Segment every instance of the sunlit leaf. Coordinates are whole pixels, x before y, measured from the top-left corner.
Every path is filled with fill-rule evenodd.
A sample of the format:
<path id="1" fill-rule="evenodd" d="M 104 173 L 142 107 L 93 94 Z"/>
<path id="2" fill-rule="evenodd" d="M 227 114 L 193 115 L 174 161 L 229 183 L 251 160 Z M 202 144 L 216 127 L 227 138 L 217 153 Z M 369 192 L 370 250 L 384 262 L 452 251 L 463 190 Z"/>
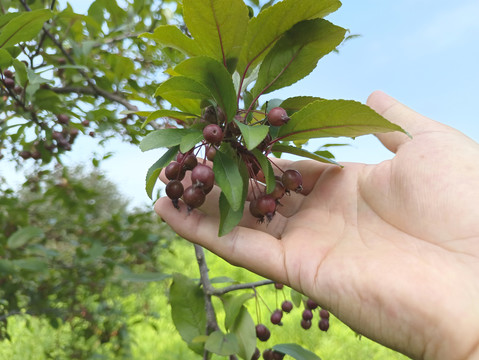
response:
<path id="1" fill-rule="evenodd" d="M 224 151 L 223 147 L 216 153 L 213 164 L 213 169 L 215 176 L 215 181 L 221 189 L 225 196 L 233 211 L 238 211 L 244 204 L 244 200 L 245 196 L 244 191 L 244 183 L 238 167 L 238 162 L 234 155 L 231 151 Z"/>
<path id="2" fill-rule="evenodd" d="M 292 146 L 277 143 L 272 147 L 272 151 L 277 152 L 293 154 L 299 156 L 303 157 L 308 158 L 322 162 L 337 165 L 342 166 L 336 162 L 329 157 L 324 157 L 317 153 L 312 153 L 304 149 Z"/>
<path id="3" fill-rule="evenodd" d="M 225 312 L 225 327 L 228 331 L 235 323 L 240 313 L 240 311 L 246 301 L 254 297 L 254 295 L 251 291 L 247 293 L 243 293 L 238 295 L 227 294 L 221 297 L 224 306 Z"/>
<path id="4" fill-rule="evenodd" d="M 321 358 L 316 355 L 312 352 L 302 347 L 298 344 L 278 344 L 273 346 L 273 350 L 280 352 L 284 354 L 288 355 L 297 360 L 321 360 Z"/>
<path id="5" fill-rule="evenodd" d="M 224 193 L 225 192 L 221 192 L 219 200 L 220 220 L 219 228 L 218 232 L 218 236 L 223 236 L 232 231 L 234 227 L 236 227 L 241 220 L 243 216 L 243 205 L 237 210 L 233 210 L 231 206 Z"/>
<path id="6" fill-rule="evenodd" d="M 44 233 L 42 229 L 35 227 L 28 226 L 20 229 L 15 232 L 8 238 L 7 243 L 7 247 L 11 249 L 15 249 L 23 246 L 35 239 L 44 237 Z"/>
<path id="7" fill-rule="evenodd" d="M 238 354 L 242 358 L 246 360 L 250 360 L 251 359 L 256 347 L 256 337 L 255 324 L 253 320 L 246 307 L 242 306 L 234 324 L 231 328 L 231 332 L 236 335 L 240 348 Z"/>
<path id="8" fill-rule="evenodd" d="M 153 40 L 163 47 L 170 47 L 182 52 L 189 56 L 195 56 L 201 54 L 201 50 L 198 45 L 198 42 L 190 38 L 183 33 L 177 26 L 169 25 L 163 25 L 156 28 L 153 33 L 144 33 L 139 36 L 141 37 L 148 38 Z"/>
<path id="9" fill-rule="evenodd" d="M 16 44 L 34 39 L 39 33 L 42 28 L 44 23 L 51 18 L 52 14 L 51 10 L 44 9 L 42 10 L 36 10 L 29 12 L 25 12 L 13 18 L 1 29 L 0 36 L 0 48 L 12 46 Z"/>
<path id="10" fill-rule="evenodd" d="M 255 148 L 264 140 L 267 135 L 269 131 L 269 126 L 263 125 L 258 125 L 252 126 L 244 124 L 237 120 L 234 121 L 238 126 L 243 136 L 247 150 L 251 150 Z"/>
<path id="11" fill-rule="evenodd" d="M 155 185 L 158 179 L 158 177 L 162 169 L 170 163 L 176 156 L 179 150 L 179 146 L 174 146 L 167 151 L 161 158 L 150 167 L 147 173 L 146 178 L 146 183 L 145 188 L 148 195 L 151 200 L 152 198 L 152 193 Z"/>
<path id="12" fill-rule="evenodd" d="M 239 346 L 238 341 L 235 334 L 230 333 L 226 334 L 222 333 L 219 329 L 210 334 L 205 344 L 205 349 L 213 353 L 223 356 L 227 356 L 235 354 L 239 351 Z"/>

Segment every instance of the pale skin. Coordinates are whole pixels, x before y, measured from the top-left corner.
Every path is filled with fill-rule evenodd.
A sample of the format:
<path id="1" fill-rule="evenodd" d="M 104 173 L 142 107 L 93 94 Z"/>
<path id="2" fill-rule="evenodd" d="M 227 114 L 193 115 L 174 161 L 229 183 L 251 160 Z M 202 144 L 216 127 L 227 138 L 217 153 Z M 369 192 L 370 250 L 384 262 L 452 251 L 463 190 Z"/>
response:
<path id="1" fill-rule="evenodd" d="M 380 141 L 395 154 L 393 158 L 375 165 L 345 163 L 343 168 L 307 160 L 295 162 L 276 160 L 281 169 L 295 169 L 301 172 L 303 179 L 303 193 L 283 197 L 282 204 L 270 224 L 259 224 L 246 210 L 242 222 L 229 234 L 221 238 L 217 236 L 219 220 L 217 201 L 218 189 L 208 196 L 204 205 L 188 214 L 183 203 L 178 212 L 167 197 L 157 200 L 155 210 L 181 236 L 210 250 L 231 263 L 290 286 L 310 297 L 359 333 L 415 359 L 479 359 L 479 145 L 459 131 L 420 115 L 379 90 L 370 95 L 367 104 L 388 119 L 408 131 L 412 138 L 398 132 L 377 135 Z"/>

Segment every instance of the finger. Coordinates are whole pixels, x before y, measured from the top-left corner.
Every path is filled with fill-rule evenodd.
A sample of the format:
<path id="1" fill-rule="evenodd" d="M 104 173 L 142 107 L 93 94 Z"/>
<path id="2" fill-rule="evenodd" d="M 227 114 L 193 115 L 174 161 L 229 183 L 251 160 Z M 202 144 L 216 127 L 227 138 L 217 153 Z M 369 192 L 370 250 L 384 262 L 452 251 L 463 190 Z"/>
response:
<path id="1" fill-rule="evenodd" d="M 393 123 L 400 126 L 412 136 L 412 138 L 426 132 L 439 131 L 443 131 L 448 127 L 417 113 L 382 91 L 375 91 L 367 98 L 367 105 Z M 385 133 L 376 135 L 386 148 L 395 153 L 397 152 L 399 146 L 408 142 L 412 139 L 405 134 L 397 131 L 395 132 Z"/>
<path id="2" fill-rule="evenodd" d="M 168 198 L 160 198 L 155 205 L 155 211 L 181 236 L 210 250 L 234 265 L 244 267 L 263 276 L 283 283 L 287 281 L 284 268 L 284 253 L 281 241 L 267 233 L 249 228 L 238 226 L 230 233 L 222 237 L 218 237 L 219 219 L 196 210 L 188 213 L 184 204 L 180 204 L 180 211 L 174 208 Z"/>

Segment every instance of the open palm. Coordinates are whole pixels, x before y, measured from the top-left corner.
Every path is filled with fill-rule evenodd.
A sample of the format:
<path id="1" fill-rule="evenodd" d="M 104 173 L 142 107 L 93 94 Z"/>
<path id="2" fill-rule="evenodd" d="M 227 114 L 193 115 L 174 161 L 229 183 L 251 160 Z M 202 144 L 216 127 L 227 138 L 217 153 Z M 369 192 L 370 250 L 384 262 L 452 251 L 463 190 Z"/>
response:
<path id="1" fill-rule="evenodd" d="M 360 333 L 415 358 L 453 359 L 469 358 L 479 345 L 479 280 L 479 185 L 479 146 L 461 133 L 419 115 L 381 92 L 375 92 L 368 101 L 369 105 L 391 121 L 403 127 L 412 135 L 412 139 L 400 133 L 383 134 L 379 136 L 384 145 L 397 154 L 394 158 L 376 165 L 345 164 L 343 169 L 310 161 L 291 162 L 284 160 L 275 161 L 282 169 L 297 169 L 303 176 L 303 193 L 284 197 L 277 213 L 269 224 L 258 224 L 252 216 L 246 213 L 240 225 L 225 237 L 217 238 L 219 220 L 217 202 L 212 195 L 198 212 L 176 211 L 166 197 L 156 203 L 156 212 L 182 236 L 209 249 L 232 263 L 288 285 L 309 296 Z M 468 316 L 460 316 L 466 309 Z"/>

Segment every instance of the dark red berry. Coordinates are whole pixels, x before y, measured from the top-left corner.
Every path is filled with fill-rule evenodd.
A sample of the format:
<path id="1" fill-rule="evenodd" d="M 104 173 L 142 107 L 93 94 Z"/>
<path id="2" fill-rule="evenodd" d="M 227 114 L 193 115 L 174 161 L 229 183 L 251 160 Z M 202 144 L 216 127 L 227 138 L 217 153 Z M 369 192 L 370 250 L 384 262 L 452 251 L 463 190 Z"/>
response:
<path id="1" fill-rule="evenodd" d="M 310 299 L 309 298 L 306 302 L 306 305 L 308 309 L 313 310 L 317 308 L 318 306 L 318 305 L 314 300 Z"/>
<path id="2" fill-rule="evenodd" d="M 249 210 L 252 216 L 253 216 L 259 219 L 263 219 L 264 218 L 263 214 L 259 211 L 258 206 L 258 201 L 259 200 L 255 199 L 251 201 L 249 206 Z"/>
<path id="3" fill-rule="evenodd" d="M 281 283 L 275 282 L 274 284 L 275 288 L 279 290 L 283 289 L 284 285 Z"/>
<path id="4" fill-rule="evenodd" d="M 255 351 L 251 358 L 251 360 L 258 360 L 260 358 L 261 354 L 260 350 L 257 348 L 255 348 Z"/>
<path id="5" fill-rule="evenodd" d="M 281 199 L 284 195 L 286 190 L 284 186 L 281 181 L 276 180 L 275 188 L 273 190 L 269 195 L 273 197 L 276 201 L 277 200 Z"/>
<path id="6" fill-rule="evenodd" d="M 256 335 L 259 340 L 264 342 L 268 340 L 269 339 L 271 334 L 270 333 L 269 329 L 263 324 L 259 324 L 255 326 L 256 334 Z"/>
<path id="7" fill-rule="evenodd" d="M 303 319 L 301 321 L 301 327 L 306 330 L 310 329 L 312 325 L 312 324 L 311 320 L 307 320 Z"/>
<path id="8" fill-rule="evenodd" d="M 272 323 L 276 325 L 281 323 L 281 320 L 283 315 L 282 310 L 278 309 L 276 309 L 271 315 L 270 319 Z"/>
<path id="9" fill-rule="evenodd" d="M 195 168 L 197 166 L 198 162 L 196 156 L 192 155 L 194 154 L 188 154 L 190 155 L 186 155 L 182 163 L 185 170 L 191 170 Z"/>
<path id="10" fill-rule="evenodd" d="M 70 119 L 70 117 L 68 115 L 64 114 L 59 114 L 58 113 L 57 118 L 59 122 L 60 123 L 64 124 L 68 124 Z"/>
<path id="11" fill-rule="evenodd" d="M 31 152 L 27 151 L 20 151 L 19 154 L 19 156 L 26 160 L 27 159 L 28 159 L 32 156 Z"/>
<path id="12" fill-rule="evenodd" d="M 322 331 L 328 331 L 329 327 L 329 320 L 327 319 L 322 318 L 319 322 L 318 325 L 319 329 Z"/>
<path id="13" fill-rule="evenodd" d="M 287 300 L 286 300 L 282 303 L 281 307 L 284 312 L 288 313 L 292 310 L 293 306 L 292 302 L 291 302 Z"/>
<path id="14" fill-rule="evenodd" d="M 5 69 L 3 73 L 5 77 L 13 79 L 14 75 L 12 71 L 7 69 L 6 71 Z"/>
<path id="15" fill-rule="evenodd" d="M 206 157 L 209 161 L 213 161 L 216 155 L 217 150 L 216 149 L 215 147 L 211 146 L 210 146 L 206 152 Z"/>
<path id="16" fill-rule="evenodd" d="M 294 170 L 288 170 L 283 173 L 281 181 L 284 186 L 285 186 L 286 190 L 291 191 L 300 192 L 302 189 L 302 177 L 300 173 L 298 171 Z"/>
<path id="17" fill-rule="evenodd" d="M 14 90 L 15 93 L 19 95 L 20 94 L 23 92 L 23 88 L 21 87 L 22 86 L 16 85 L 13 90 Z"/>
<path id="18" fill-rule="evenodd" d="M 34 150 L 31 154 L 31 157 L 36 160 L 37 160 L 41 159 L 42 155 L 41 154 L 37 149 L 35 152 Z"/>
<path id="19" fill-rule="evenodd" d="M 267 117 L 269 123 L 273 126 L 281 126 L 287 123 L 290 119 L 287 114 L 286 110 L 280 107 L 275 107 L 268 112 Z"/>
<path id="20" fill-rule="evenodd" d="M 165 167 L 165 176 L 170 180 L 174 180 L 174 179 L 178 180 L 182 180 L 185 176 L 185 172 L 179 162 L 173 161 Z"/>
<path id="21" fill-rule="evenodd" d="M 286 355 L 282 353 L 277 351 L 273 350 L 273 360 L 283 360 L 283 359 L 285 356 Z"/>
<path id="22" fill-rule="evenodd" d="M 191 180 L 193 185 L 206 188 L 207 189 L 213 186 L 214 185 L 214 181 L 215 179 L 213 170 L 209 167 L 205 165 L 201 164 L 199 164 L 192 170 L 191 175 Z"/>
<path id="23" fill-rule="evenodd" d="M 15 81 L 13 79 L 9 78 L 5 78 L 4 81 L 5 86 L 8 88 L 14 88 L 15 86 Z"/>
<path id="24" fill-rule="evenodd" d="M 330 314 L 329 311 L 325 310 L 326 309 L 321 309 L 320 312 L 320 317 L 323 319 L 328 319 L 330 318 Z"/>
<path id="25" fill-rule="evenodd" d="M 182 184 L 179 180 L 172 180 L 167 184 L 166 189 L 166 193 L 169 198 L 173 200 L 174 200 L 180 199 L 184 192 L 184 188 Z"/>
<path id="26" fill-rule="evenodd" d="M 302 318 L 305 320 L 311 320 L 313 318 L 313 314 L 311 310 L 309 309 L 305 309 L 302 314 Z"/>
<path id="27" fill-rule="evenodd" d="M 264 350 L 262 355 L 264 360 L 274 360 L 273 350 L 271 349 L 267 349 L 265 350 Z"/>
<path id="28" fill-rule="evenodd" d="M 205 195 L 203 191 L 200 187 L 192 186 L 190 186 L 184 190 L 183 197 L 183 201 L 185 202 L 189 209 L 197 208 L 199 207 L 204 203 L 205 199 Z"/>
<path id="29" fill-rule="evenodd" d="M 85 127 L 89 126 L 90 125 L 90 121 L 87 119 L 84 120 L 80 123 Z"/>
<path id="30" fill-rule="evenodd" d="M 275 213 L 276 207 L 277 204 L 275 199 L 272 197 L 268 195 L 263 195 L 257 199 L 257 208 L 259 212 L 260 213 L 268 219 L 270 222 Z"/>
<path id="31" fill-rule="evenodd" d="M 224 135 L 222 130 L 220 126 L 216 124 L 208 124 L 203 130 L 203 134 L 204 138 L 208 143 L 215 144 L 220 143 L 223 139 Z"/>

